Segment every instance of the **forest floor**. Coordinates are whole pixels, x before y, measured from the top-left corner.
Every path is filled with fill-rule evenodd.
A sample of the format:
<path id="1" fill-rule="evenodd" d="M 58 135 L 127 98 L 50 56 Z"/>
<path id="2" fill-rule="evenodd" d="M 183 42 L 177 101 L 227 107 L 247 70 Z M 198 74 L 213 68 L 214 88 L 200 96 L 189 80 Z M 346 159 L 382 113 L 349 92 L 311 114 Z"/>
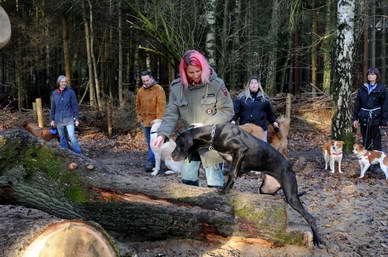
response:
<path id="1" fill-rule="evenodd" d="M 359 179 L 359 166 L 354 154 L 345 154 L 342 165 L 343 174 L 336 173 L 332 174 L 324 168 L 324 162 L 320 147 L 329 139 L 330 131 L 327 120 L 321 118 L 315 114 L 310 112 L 306 115 L 300 113 L 292 118 L 288 144 L 289 158 L 297 175 L 299 190 L 307 192 L 301 199 L 308 210 L 316 219 L 322 237 L 327 245 L 322 249 L 310 249 L 292 246 L 277 248 L 270 248 L 233 242 L 227 242 L 221 245 L 192 240 L 169 240 L 149 242 L 130 242 L 122 239 L 119 245 L 123 255 L 141 257 L 173 257 L 177 256 L 188 257 L 194 256 L 209 257 L 238 257 L 275 256 L 370 256 L 379 257 L 388 256 L 388 180 L 384 180 L 384 175 L 368 173 L 363 179 Z M 152 176 L 144 171 L 146 145 L 141 130 L 135 135 L 128 134 L 118 135 L 109 138 L 98 129 L 82 130 L 82 125 L 78 136 L 81 147 L 85 155 L 102 163 L 126 179 L 130 179 L 134 176 L 141 176 L 164 183 L 165 181 L 179 183 L 180 179 L 178 174 Z M 7 129 L 21 126 L 23 120 L 33 120 L 32 112 L 18 113 L 12 113 L 2 112 L 0 116 L 0 129 Z M 249 173 L 239 178 L 235 183 L 234 190 L 256 194 L 261 183 L 259 176 L 253 173 Z M 306 224 L 299 214 L 288 207 L 289 227 L 302 227 L 306 228 Z M 200 186 L 206 186 L 206 180 L 204 174 L 200 174 Z M 388 151 L 388 138 L 383 138 L 383 145 Z"/>

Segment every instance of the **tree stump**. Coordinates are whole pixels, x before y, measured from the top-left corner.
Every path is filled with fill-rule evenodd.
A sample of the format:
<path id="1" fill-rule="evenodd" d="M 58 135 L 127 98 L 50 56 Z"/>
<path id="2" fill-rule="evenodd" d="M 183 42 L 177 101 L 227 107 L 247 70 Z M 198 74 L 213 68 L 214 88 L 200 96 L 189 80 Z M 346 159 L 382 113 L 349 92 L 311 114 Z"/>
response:
<path id="1" fill-rule="evenodd" d="M 6 205 L 0 205 L 0 256 L 7 257 L 72 257 L 76 256 L 89 257 L 115 257 L 119 256 L 106 232 L 101 228 L 83 221 L 69 220 L 64 220 L 56 218 L 38 210 Z"/>
<path id="2" fill-rule="evenodd" d="M 22 130 L 0 131 L 0 193 L 0 203 L 16 204 L 38 209 L 64 219 L 92 220 L 98 223 L 106 229 L 117 232 L 127 237 L 134 237 L 138 240 L 151 240 L 173 238 L 188 238 L 204 240 L 231 240 L 236 237 L 259 239 L 258 241 L 271 246 L 289 244 L 305 244 L 302 232 L 287 232 L 287 215 L 285 201 L 279 197 L 234 192 L 221 196 L 215 189 L 189 186 L 175 183 L 159 183 L 149 178 L 137 177 L 124 177 L 106 170 L 103 165 L 84 156 L 78 155 L 60 147 L 57 143 L 42 141 Z M 73 162 L 80 164 L 75 170 L 67 170 L 67 164 Z M 92 171 L 86 167 L 91 164 L 95 167 Z"/>

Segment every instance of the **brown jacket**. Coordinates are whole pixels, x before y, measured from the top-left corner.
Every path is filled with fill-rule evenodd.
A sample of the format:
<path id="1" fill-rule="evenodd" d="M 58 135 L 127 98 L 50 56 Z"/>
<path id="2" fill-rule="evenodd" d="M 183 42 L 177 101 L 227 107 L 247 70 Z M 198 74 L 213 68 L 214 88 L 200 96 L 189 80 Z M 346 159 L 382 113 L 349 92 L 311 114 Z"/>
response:
<path id="1" fill-rule="evenodd" d="M 148 88 L 141 87 L 138 91 L 136 98 L 136 109 L 138 122 L 142 122 L 144 125 L 144 127 L 151 127 L 151 122 L 155 119 L 162 119 L 165 111 L 166 102 L 166 98 L 164 90 L 160 85 L 156 84 Z"/>

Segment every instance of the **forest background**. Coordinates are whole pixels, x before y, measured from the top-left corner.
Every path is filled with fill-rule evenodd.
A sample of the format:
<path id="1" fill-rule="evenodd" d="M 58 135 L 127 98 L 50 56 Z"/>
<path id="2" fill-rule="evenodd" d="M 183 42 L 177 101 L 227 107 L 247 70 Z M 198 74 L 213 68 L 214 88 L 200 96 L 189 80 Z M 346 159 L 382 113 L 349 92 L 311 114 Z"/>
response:
<path id="1" fill-rule="evenodd" d="M 117 107 L 125 105 L 129 95 L 133 95 L 141 84 L 139 74 L 142 70 L 150 70 L 168 93 L 169 82 L 177 77 L 179 59 L 187 49 L 197 49 L 204 53 L 213 67 L 232 93 L 242 89 L 249 76 L 256 74 L 260 76 L 266 92 L 272 97 L 280 93 L 289 93 L 297 97 L 307 92 L 313 96 L 324 94 L 332 97 L 333 108 L 332 137 L 349 140 L 351 136 L 351 93 L 365 81 L 368 67 L 378 67 L 383 75 L 383 82 L 387 77 L 387 62 L 388 2 L 383 0 L 272 0 L 119 0 L 1 0 L 0 4 L 10 16 L 12 27 L 12 38 L 8 45 L 0 51 L 0 102 L 3 106 L 12 106 L 19 111 L 31 107 L 34 100 L 39 97 L 43 99 L 44 106 L 48 107 L 50 91 L 55 88 L 57 75 L 64 74 L 68 77 L 82 104 L 88 104 L 97 110 L 102 109 L 107 98 Z"/>

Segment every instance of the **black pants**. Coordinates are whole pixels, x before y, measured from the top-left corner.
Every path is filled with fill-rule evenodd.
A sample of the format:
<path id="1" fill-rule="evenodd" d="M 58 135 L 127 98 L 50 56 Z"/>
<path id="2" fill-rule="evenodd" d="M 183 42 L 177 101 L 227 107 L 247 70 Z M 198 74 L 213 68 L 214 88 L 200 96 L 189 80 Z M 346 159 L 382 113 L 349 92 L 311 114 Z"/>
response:
<path id="1" fill-rule="evenodd" d="M 381 136 L 379 128 L 379 125 L 376 125 L 367 127 L 366 125 L 360 125 L 363 142 L 363 144 L 367 150 L 375 150 L 382 151 Z"/>

